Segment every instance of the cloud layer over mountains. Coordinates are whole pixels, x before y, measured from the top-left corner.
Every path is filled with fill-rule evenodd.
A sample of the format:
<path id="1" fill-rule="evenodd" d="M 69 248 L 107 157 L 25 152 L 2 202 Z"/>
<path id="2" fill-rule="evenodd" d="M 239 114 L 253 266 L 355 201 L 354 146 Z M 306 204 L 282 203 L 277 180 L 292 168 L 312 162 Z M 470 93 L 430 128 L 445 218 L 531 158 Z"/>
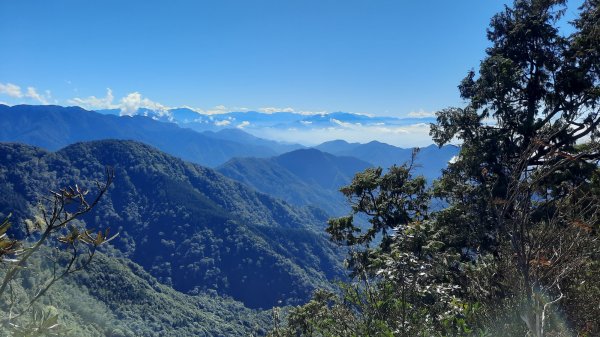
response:
<path id="1" fill-rule="evenodd" d="M 361 114 L 343 112 L 323 113 L 313 113 L 297 112 L 290 108 L 276 111 L 272 109 L 261 111 L 247 111 L 208 113 L 187 108 L 167 109 L 160 105 L 153 107 L 149 101 L 144 107 L 133 110 L 129 108 L 100 109 L 95 111 L 106 114 L 123 115 L 141 115 L 176 124 L 199 131 L 217 131 L 221 129 L 235 127 L 259 137 L 281 141 L 309 145 L 314 145 L 327 141 L 338 139 L 345 139 L 351 141 L 364 143 L 375 140 L 403 147 L 424 146 L 431 144 L 431 139 L 428 134 L 429 130 L 429 123 L 434 122 L 434 117 L 421 113 L 413 117 L 404 118 L 373 116 Z M 144 102 L 142 97 L 129 97 L 138 102 Z"/>
<path id="2" fill-rule="evenodd" d="M 345 112 L 307 111 L 295 109 L 291 107 L 261 107 L 254 110 L 242 107 L 229 107 L 221 105 L 206 109 L 185 107 L 174 108 L 152 100 L 138 92 L 132 92 L 120 98 L 115 97 L 111 88 L 107 88 L 105 96 L 101 97 L 93 96 L 72 98 L 64 100 L 68 105 L 73 105 L 107 114 L 126 116 L 142 115 L 166 122 L 170 122 L 199 131 L 217 131 L 224 128 L 237 128 L 242 129 L 258 137 L 293 143 L 299 143 L 309 146 L 336 139 L 344 139 L 348 141 L 365 143 L 375 140 L 403 147 L 426 146 L 432 143 L 429 133 L 429 123 L 434 122 L 433 113 L 421 111 L 408 113 L 405 118 L 376 116 Z M 60 100 L 54 99 L 49 91 L 41 93 L 34 87 L 23 88 L 11 83 L 0 83 L 0 95 L 14 103 L 33 102 L 44 104 L 60 104 Z"/>

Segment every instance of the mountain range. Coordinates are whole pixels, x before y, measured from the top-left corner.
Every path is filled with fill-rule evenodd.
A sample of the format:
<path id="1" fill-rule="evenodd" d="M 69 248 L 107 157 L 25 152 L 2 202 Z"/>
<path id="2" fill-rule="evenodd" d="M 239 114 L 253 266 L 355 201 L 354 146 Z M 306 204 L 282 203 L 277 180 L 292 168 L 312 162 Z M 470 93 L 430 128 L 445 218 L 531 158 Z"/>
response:
<path id="1" fill-rule="evenodd" d="M 234 157 L 245 156 L 268 157 L 281 153 L 268 146 L 270 142 L 265 140 L 256 144 L 228 140 L 227 130 L 223 136 L 218 133 L 202 134 L 186 128 L 181 128 L 174 124 L 161 122 L 142 116 L 125 116 L 105 115 L 75 107 L 17 105 L 11 107 L 0 104 L 0 141 L 11 142 L 20 142 L 41 147 L 50 150 L 56 150 L 76 142 L 106 139 L 124 139 L 141 141 L 183 159 L 207 166 L 217 166 Z M 278 142 L 271 143 L 279 146 Z"/>
<path id="2" fill-rule="evenodd" d="M 257 137 L 237 128 L 197 132 L 168 121 L 162 121 L 155 112 L 149 110 L 141 111 L 135 116 L 117 116 L 119 110 L 107 111 L 103 114 L 74 107 L 20 105 L 11 107 L 0 104 L 0 141 L 20 142 L 52 150 L 57 150 L 75 142 L 106 139 L 130 139 L 146 143 L 170 154 L 191 162 L 211 167 L 219 167 L 220 172 L 259 191 L 276 196 L 296 205 L 320 207 L 333 215 L 344 213 L 348 206 L 338 191 L 340 187 L 348 184 L 355 173 L 369 166 L 389 167 L 410 161 L 413 149 L 406 149 L 375 141 L 365 144 L 351 143 L 341 140 L 326 142 L 314 147 L 315 151 L 297 151 L 306 148 L 302 145 L 282 143 Z M 447 163 L 458 151 L 458 147 L 446 146 L 441 148 L 431 145 L 420 150 L 415 165 L 415 174 L 423 174 L 430 181 L 438 177 Z M 306 116 L 286 112 L 271 114 L 247 112 L 228 114 L 228 118 L 254 117 L 262 120 L 268 117 L 273 119 L 271 123 L 288 122 L 300 117 L 314 121 L 325 118 L 319 115 Z M 172 117 L 184 122 L 199 113 L 188 109 L 177 109 L 170 112 Z M 358 121 L 371 117 L 360 115 L 339 113 L 332 116 Z M 319 154 L 316 149 L 327 154 Z"/>
<path id="3" fill-rule="evenodd" d="M 344 141 L 336 141 L 322 144 L 316 148 L 300 149 L 269 158 L 235 158 L 218 167 L 218 171 L 231 178 L 239 181 L 261 192 L 278 197 L 298 206 L 312 206 L 321 208 L 334 217 L 349 213 L 350 205 L 339 191 L 341 187 L 349 184 L 355 174 L 369 167 L 379 166 L 387 168 L 409 162 L 412 157 L 413 149 L 403 149 L 376 142 L 365 144 L 350 144 Z M 441 171 L 459 150 L 453 146 L 445 146 L 441 148 L 430 146 L 420 150 L 417 154 L 414 163 L 414 175 L 424 175 L 430 183 L 441 175 Z M 327 152 L 337 153 L 337 156 Z"/>
<path id="4" fill-rule="evenodd" d="M 126 257 L 139 264 L 160 281 L 184 293 L 197 293 L 211 289 L 222 295 L 230 296 L 252 308 L 269 308 L 278 303 L 299 303 L 307 299 L 315 288 L 326 284 L 326 280 L 343 277 L 340 254 L 323 233 L 327 215 L 313 208 L 297 208 L 279 200 L 254 191 L 209 169 L 183 161 L 140 143 L 128 141 L 96 141 L 74 144 L 54 153 L 30 146 L 17 144 L 0 144 L 0 159 L 5 167 L 0 176 L 4 198 L 0 201 L 0 209 L 9 210 L 19 218 L 33 217 L 31 204 L 20 202 L 27 199 L 33 202 L 41 199 L 39 193 L 66 185 L 93 186 L 93 179 L 100 179 L 105 166 L 113 167 L 116 175 L 114 186 L 94 212 L 84 219 L 90 227 L 98 229 L 109 227 L 121 234 L 113 243 Z"/>
<path id="5" fill-rule="evenodd" d="M 270 111 L 266 112 L 252 111 L 226 112 L 215 114 L 204 114 L 189 108 L 178 108 L 159 110 L 141 108 L 129 115 L 137 115 L 174 123 L 199 131 L 214 130 L 236 127 L 241 127 L 249 129 L 272 128 L 286 129 L 293 128 L 298 129 L 334 127 L 344 125 L 377 126 L 404 126 L 417 124 L 430 123 L 434 121 L 434 117 L 408 117 L 404 118 L 375 116 L 347 112 L 317 113 L 308 114 L 286 111 Z M 119 115 L 123 113 L 118 109 L 97 110 L 100 114 Z"/>
<path id="6" fill-rule="evenodd" d="M 349 143 L 343 140 L 336 140 L 323 143 L 314 148 L 339 156 L 351 156 L 363 160 L 372 164 L 372 166 L 379 166 L 383 168 L 388 168 L 394 165 L 399 165 L 410 162 L 412 157 L 413 149 L 400 148 L 387 144 L 375 141 L 364 144 L 356 143 Z M 448 145 L 441 147 L 434 145 L 430 145 L 424 148 L 420 148 L 416 155 L 414 163 L 414 175 L 424 175 L 430 183 L 441 175 L 441 170 L 446 167 L 449 161 L 458 154 L 459 150 L 458 146 Z"/>
<path id="7" fill-rule="evenodd" d="M 113 114 L 101 114 L 76 107 L 16 105 L 11 107 L 0 104 L 0 141 L 20 142 L 41 147 L 50 150 L 56 150 L 75 142 L 106 139 L 124 139 L 144 142 L 170 154 L 195 163 L 215 168 L 233 158 L 249 157 L 268 158 L 305 147 L 298 144 L 289 144 L 260 138 L 236 128 L 227 128 L 216 131 L 196 132 L 169 122 L 162 122 L 146 116 L 117 116 Z M 354 157 L 376 166 L 387 168 L 394 164 L 398 165 L 410 160 L 412 149 L 406 149 L 375 141 L 366 144 L 350 143 L 340 140 L 323 143 L 314 148 L 337 156 Z M 457 152 L 459 148 L 452 146 L 446 146 L 440 149 L 432 145 L 422 149 L 415 173 L 424 175 L 431 180 L 439 176 L 440 171 Z M 233 115 L 246 114 L 250 116 L 271 116 L 275 121 L 303 115 L 292 113 L 267 114 L 246 112 Z M 179 114 L 198 114 L 190 110 L 179 109 Z M 360 115 L 348 114 L 354 118 L 376 118 Z M 317 115 L 303 117 L 314 120 L 322 118 Z"/>
<path id="8" fill-rule="evenodd" d="M 339 216 L 347 212 L 347 204 L 338 189 L 350 182 L 355 174 L 373 165 L 369 163 L 352 157 L 339 157 L 314 149 L 301 149 L 270 158 L 234 158 L 216 169 L 220 172 L 231 178 L 253 187 L 257 190 L 283 199 L 295 205 L 304 206 L 308 205 L 321 208 L 331 215 Z"/>

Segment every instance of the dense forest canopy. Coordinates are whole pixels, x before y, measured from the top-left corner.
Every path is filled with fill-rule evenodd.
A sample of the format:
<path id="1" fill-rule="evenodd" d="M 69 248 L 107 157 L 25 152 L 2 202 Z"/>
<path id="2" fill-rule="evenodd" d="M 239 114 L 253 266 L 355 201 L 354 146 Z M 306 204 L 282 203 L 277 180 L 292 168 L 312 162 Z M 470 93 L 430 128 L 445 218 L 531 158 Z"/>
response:
<path id="1" fill-rule="evenodd" d="M 351 215 L 330 220 L 328 231 L 334 241 L 351 248 L 350 264 L 355 280 L 342 286 L 340 294 L 320 292 L 307 305 L 291 310 L 286 326 L 278 326 L 272 331 L 273 336 L 438 335 L 542 336 L 600 335 L 597 279 L 599 275 L 599 226 L 598 163 L 600 151 L 597 141 L 600 118 L 600 78 L 598 70 L 600 50 L 600 1 L 584 1 L 579 17 L 573 23 L 575 31 L 567 36 L 562 35 L 557 26 L 566 9 L 566 0 L 517 0 L 492 18 L 488 32 L 491 44 L 478 70 L 469 71 L 458 87 L 466 106 L 447 108 L 437 113 L 437 122 L 431 125 L 431 136 L 439 146 L 455 140 L 461 143 L 460 152 L 430 191 L 425 191 L 422 179 L 411 174 L 411 164 L 391 168 L 387 173 L 371 169 L 355 176 L 353 182 L 342 190 L 352 205 Z M 439 211 L 428 212 L 427 200 L 432 196 L 448 205 Z M 372 226 L 365 233 L 353 223 L 356 215 L 366 216 Z"/>

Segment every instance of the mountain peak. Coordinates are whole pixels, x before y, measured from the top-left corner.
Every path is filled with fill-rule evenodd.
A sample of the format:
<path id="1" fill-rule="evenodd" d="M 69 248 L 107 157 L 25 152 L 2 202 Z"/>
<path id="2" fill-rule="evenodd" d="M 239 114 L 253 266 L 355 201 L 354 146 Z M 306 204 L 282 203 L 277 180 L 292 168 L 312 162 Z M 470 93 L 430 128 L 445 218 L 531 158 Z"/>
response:
<path id="1" fill-rule="evenodd" d="M 350 143 L 344 140 L 338 139 L 336 140 L 328 141 L 321 144 L 322 145 L 349 145 Z"/>

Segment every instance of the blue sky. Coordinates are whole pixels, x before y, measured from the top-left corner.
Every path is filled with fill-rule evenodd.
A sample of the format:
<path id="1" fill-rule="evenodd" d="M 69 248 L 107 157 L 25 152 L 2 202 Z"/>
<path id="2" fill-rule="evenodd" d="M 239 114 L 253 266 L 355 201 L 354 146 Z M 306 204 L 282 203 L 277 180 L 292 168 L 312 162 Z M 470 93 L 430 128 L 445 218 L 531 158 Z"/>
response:
<path id="1" fill-rule="evenodd" d="M 80 104 L 92 109 L 94 105 L 130 103 L 171 107 L 188 106 L 204 111 L 253 110 L 273 108 L 300 111 L 342 111 L 401 117 L 417 112 L 430 113 L 445 107 L 461 104 L 456 86 L 470 68 L 477 68 L 487 46 L 486 29 L 492 15 L 502 9 L 505 1 L 488 0 L 432 1 L 366 0 L 266 0 L 162 1 L 0 0 L 0 101 L 11 104 L 44 102 L 65 105 Z"/>

